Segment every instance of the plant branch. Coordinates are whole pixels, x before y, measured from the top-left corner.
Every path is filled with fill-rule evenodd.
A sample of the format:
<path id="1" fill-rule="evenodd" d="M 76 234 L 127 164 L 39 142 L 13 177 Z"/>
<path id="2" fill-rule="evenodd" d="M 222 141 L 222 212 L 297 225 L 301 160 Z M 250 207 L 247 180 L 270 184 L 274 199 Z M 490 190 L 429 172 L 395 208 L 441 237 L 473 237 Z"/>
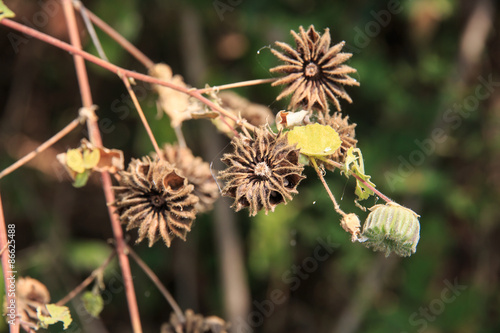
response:
<path id="1" fill-rule="evenodd" d="M 393 202 L 393 201 L 378 190 L 359 176 L 353 173 L 351 173 L 354 177 L 366 187 L 370 189 L 372 191 L 379 197 L 388 203 Z M 324 162 L 342 170 L 344 167 L 344 165 L 340 163 L 325 159 L 320 159 Z"/>
<path id="2" fill-rule="evenodd" d="M 103 263 L 97 268 L 82 282 L 70 292 L 63 298 L 55 304 L 61 306 L 66 304 L 80 293 L 89 285 L 94 281 L 97 276 L 103 272 L 106 267 L 110 264 L 111 260 L 115 257 L 117 251 L 113 251 Z"/>
<path id="3" fill-rule="evenodd" d="M 34 150 L 23 157 L 11 165 L 0 172 L 0 179 L 11 173 L 25 164 L 31 160 L 39 154 L 54 144 L 77 127 L 80 123 L 82 118 L 78 117 L 71 122 L 65 127 L 60 131 L 38 147 Z"/>
<path id="4" fill-rule="evenodd" d="M 112 204 L 115 200 L 112 185 L 111 178 L 108 172 L 102 172 L 101 175 L 103 189 L 105 196 L 109 215 L 113 232 L 116 242 L 116 249 L 122 273 L 130 316 L 133 330 L 134 333 L 142 333 L 140 317 L 128 258 L 125 252 L 125 242 L 123 238 L 123 231 L 117 216 L 114 211 Z M 92 110 L 92 97 L 90 92 L 90 88 L 83 58 L 81 47 L 80 37 L 78 33 L 74 10 L 70 0 L 63 0 L 63 4 L 64 12 L 72 45 L 67 44 L 60 41 L 47 35 L 41 34 L 46 38 L 59 42 L 72 49 L 77 75 L 82 97 L 83 106 L 89 110 Z M 97 117 L 87 117 L 87 124 L 89 131 L 89 138 L 92 144 L 98 147 L 102 147 L 102 141 L 97 121 Z M 96 57 L 93 57 L 104 63 L 108 63 Z M 5 24 L 3 19 L 0 23 Z"/>
<path id="5" fill-rule="evenodd" d="M 217 86 L 210 87 L 201 89 L 197 89 L 197 92 L 202 93 L 202 94 L 214 91 L 217 91 L 242 87 L 257 85 L 262 84 L 273 82 L 277 80 L 276 78 L 269 78 L 267 79 L 258 79 L 245 81 L 234 83 Z"/>
<path id="6" fill-rule="evenodd" d="M 139 115 L 142 122 L 157 154 L 159 158 L 162 158 L 161 149 L 160 149 L 156 140 L 149 125 L 135 93 L 131 87 L 128 77 L 125 75 L 119 75 L 124 83 Z"/>
<path id="7" fill-rule="evenodd" d="M 15 296 L 9 291 L 13 288 L 9 288 L 10 283 L 15 282 L 15 271 L 13 271 L 11 266 L 9 263 L 9 251 L 4 251 L 1 256 L 2 270 L 5 286 L 6 304 L 16 304 Z M 1 193 L 0 194 L 0 248 L 7 248 L 10 242 L 8 240 L 7 236 L 7 232 L 5 220 L 3 212 Z M 11 333 L 19 333 L 19 319 L 17 316 L 17 306 L 15 306 L 15 320 L 14 324 L 9 323 L 9 328 Z"/>
<path id="8" fill-rule="evenodd" d="M 159 279 L 158 277 L 149 267 L 137 254 L 131 247 L 127 245 L 127 249 L 130 255 L 147 275 L 160 291 L 171 306 L 180 321 L 184 323 L 186 320 L 182 311 L 177 303 L 173 297 Z"/>
<path id="9" fill-rule="evenodd" d="M 128 52 L 133 56 L 140 62 L 148 69 L 154 66 L 154 62 L 150 59 L 143 53 L 114 29 L 101 19 L 92 12 L 84 7 L 81 1 L 75 0 L 73 2 L 75 9 L 81 12 L 85 12 L 89 19 L 103 31 L 113 39 Z"/>
<path id="10" fill-rule="evenodd" d="M 334 206 L 335 211 L 341 215 L 343 218 L 346 214 L 340 208 L 340 207 L 332 193 L 324 178 L 322 173 L 318 166 L 314 157 L 308 157 L 311 162 L 320 179 L 328 194 Z"/>
<path id="11" fill-rule="evenodd" d="M 191 89 L 179 86 L 172 83 L 155 78 L 150 76 L 125 69 L 108 62 L 55 38 L 23 25 L 9 19 L 2 19 L 0 23 L 1 24 L 18 31 L 24 34 L 28 35 L 55 46 L 68 52 L 78 55 L 95 64 L 105 69 L 118 75 L 122 74 L 135 79 L 153 84 L 162 85 L 189 95 L 197 99 L 201 102 L 208 106 L 213 110 L 233 120 L 238 123 L 237 117 L 210 100 L 203 96 L 195 89 Z M 255 127 L 247 122 L 243 122 L 242 125 L 246 128 L 253 131 Z"/>

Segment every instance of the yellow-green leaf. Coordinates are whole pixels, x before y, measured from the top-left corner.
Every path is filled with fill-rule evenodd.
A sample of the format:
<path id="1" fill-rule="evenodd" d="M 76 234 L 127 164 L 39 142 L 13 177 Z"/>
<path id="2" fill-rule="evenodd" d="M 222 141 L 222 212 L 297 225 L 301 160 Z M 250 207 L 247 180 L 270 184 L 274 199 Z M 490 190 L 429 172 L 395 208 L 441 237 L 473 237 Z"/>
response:
<path id="1" fill-rule="evenodd" d="M 288 132 L 288 140 L 290 144 L 296 144 L 302 154 L 309 156 L 326 156 L 331 155 L 340 147 L 342 142 L 337 132 L 329 126 L 318 124 L 316 123 L 304 126 L 298 126 Z"/>
<path id="2" fill-rule="evenodd" d="M 10 10 L 3 2 L 4 1 L 0 0 L 0 21 L 4 18 L 11 18 L 15 17 L 15 13 Z"/>
<path id="3" fill-rule="evenodd" d="M 83 162 L 83 157 L 81 151 L 78 149 L 71 149 L 67 151 L 66 156 L 66 163 L 69 168 L 78 173 L 82 173 L 86 170 L 85 169 Z"/>
<path id="4" fill-rule="evenodd" d="M 88 180 L 90 173 L 91 173 L 90 170 L 84 170 L 84 172 L 76 174 L 75 179 L 73 185 L 75 188 L 79 188 L 85 186 Z"/>
<path id="5" fill-rule="evenodd" d="M 86 148 L 83 153 L 83 165 L 85 169 L 91 169 L 95 167 L 99 162 L 100 158 L 100 154 L 99 149 L 87 150 Z"/>
<path id="6" fill-rule="evenodd" d="M 354 174 L 373 187 L 376 185 L 370 181 L 371 176 L 365 174 L 364 167 L 364 163 L 361 151 L 359 148 L 350 147 L 346 154 L 343 172 L 347 177 Z M 368 187 L 357 179 L 356 180 L 356 186 L 355 193 L 358 197 L 358 200 L 364 200 L 368 198 L 375 193 Z"/>
<path id="7" fill-rule="evenodd" d="M 37 308 L 37 316 L 40 321 L 40 325 L 45 328 L 46 328 L 50 325 L 54 324 L 58 322 L 62 322 L 65 330 L 67 329 L 72 322 L 71 314 L 68 307 L 64 306 L 60 306 L 53 304 L 46 304 L 46 308 L 49 314 L 48 316 L 42 315 L 42 308 L 40 307 Z"/>
<path id="8" fill-rule="evenodd" d="M 96 318 L 98 318 L 100 313 L 103 309 L 104 304 L 102 296 L 98 293 L 95 293 L 91 291 L 87 291 L 82 295 L 81 299 L 86 310 L 89 314 Z"/>

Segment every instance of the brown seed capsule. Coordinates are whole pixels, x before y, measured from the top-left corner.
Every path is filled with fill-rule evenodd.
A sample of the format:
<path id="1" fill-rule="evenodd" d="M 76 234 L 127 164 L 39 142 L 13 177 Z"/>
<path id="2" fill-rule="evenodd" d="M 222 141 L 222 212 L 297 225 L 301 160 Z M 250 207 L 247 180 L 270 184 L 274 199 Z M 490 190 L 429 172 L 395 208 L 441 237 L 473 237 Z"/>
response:
<path id="1" fill-rule="evenodd" d="M 180 171 L 182 176 L 186 177 L 189 183 L 194 185 L 193 194 L 197 196 L 199 200 L 195 207 L 198 212 L 205 212 L 210 210 L 219 196 L 219 190 L 214 178 L 211 173 L 209 164 L 205 162 L 199 157 L 194 156 L 189 148 L 182 148 L 177 145 L 172 145 L 166 144 L 162 151 L 162 157 Z"/>
<path id="2" fill-rule="evenodd" d="M 299 151 L 296 147 L 289 144 L 284 133 L 276 134 L 263 127 L 255 131 L 253 138 L 241 135 L 233 138 L 232 143 L 235 152 L 229 154 L 225 154 L 222 161 L 229 167 L 219 173 L 219 178 L 227 182 L 222 191 L 223 196 L 235 198 L 233 208 L 237 211 L 248 207 L 251 216 L 255 216 L 259 210 L 264 209 L 266 214 L 270 211 L 274 211 L 275 207 L 282 202 L 286 204 L 287 200 L 292 200 L 292 194 L 298 193 L 296 189 L 299 182 L 306 177 L 302 176 L 303 166 L 299 164 Z"/>
<path id="3" fill-rule="evenodd" d="M 41 308 L 43 314 L 48 315 L 45 305 L 50 302 L 50 295 L 48 290 L 44 284 L 37 280 L 29 277 L 20 277 L 16 283 L 16 290 L 17 312 L 20 317 L 22 326 L 27 332 L 31 328 L 37 330 L 39 320 L 37 314 L 37 308 Z"/>
<path id="4" fill-rule="evenodd" d="M 329 29 L 325 29 L 324 35 L 320 36 L 311 25 L 306 33 L 301 25 L 299 29 L 299 34 L 292 30 L 291 33 L 296 43 L 296 49 L 283 42 L 274 43 L 282 49 L 283 53 L 273 49 L 270 51 L 286 64 L 270 69 L 272 73 L 278 72 L 288 74 L 275 82 L 271 85 L 287 85 L 286 89 L 278 96 L 277 100 L 291 94 L 290 108 L 295 109 L 302 107 L 308 110 L 316 109 L 326 114 L 329 110 L 327 99 L 331 99 L 337 110 L 341 110 L 340 104 L 337 97 L 341 97 L 352 104 L 352 100 L 345 90 L 344 85 L 359 86 L 359 82 L 347 75 L 356 72 L 354 68 L 341 64 L 350 58 L 353 54 L 340 52 L 346 42 L 342 42 L 330 47 L 331 40 Z"/>
<path id="5" fill-rule="evenodd" d="M 204 317 L 199 314 L 195 314 L 191 309 L 185 310 L 185 320 L 184 322 L 179 319 L 175 313 L 172 313 L 169 322 L 162 325 L 161 329 L 161 333 L 228 333 L 229 324 L 219 317 L 214 316 Z"/>
<path id="6" fill-rule="evenodd" d="M 352 123 L 350 124 L 348 120 L 349 116 L 342 117 L 342 113 L 338 112 L 334 112 L 333 116 L 326 115 L 323 119 L 319 119 L 319 123 L 330 126 L 338 133 L 340 138 L 342 141 L 341 147 L 339 147 L 331 156 L 327 157 L 332 160 L 340 163 L 344 162 L 346 153 L 351 146 L 355 148 L 358 141 L 355 137 L 355 128 L 358 124 Z M 333 168 L 330 165 L 326 164 L 327 169 Z"/>
<path id="7" fill-rule="evenodd" d="M 141 242 L 146 236 L 149 240 L 149 247 L 162 237 L 168 247 L 175 236 L 185 240 L 187 232 L 190 231 L 196 213 L 195 206 L 198 202 L 199 198 L 192 194 L 194 188 L 185 177 L 181 176 L 179 171 L 166 161 L 160 160 L 152 161 L 148 156 L 141 159 L 133 159 L 129 165 L 127 171 L 120 172 L 120 186 L 114 187 L 116 198 L 114 205 L 122 223 L 127 224 L 127 230 L 138 228 L 139 237 L 137 242 Z"/>

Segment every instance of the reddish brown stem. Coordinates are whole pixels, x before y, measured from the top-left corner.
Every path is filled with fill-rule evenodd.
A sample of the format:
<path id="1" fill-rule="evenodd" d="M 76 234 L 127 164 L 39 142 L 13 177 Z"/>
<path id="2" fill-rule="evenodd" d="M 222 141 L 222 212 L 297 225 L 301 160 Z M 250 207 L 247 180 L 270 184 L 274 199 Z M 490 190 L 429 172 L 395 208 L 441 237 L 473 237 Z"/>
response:
<path id="1" fill-rule="evenodd" d="M 200 89 L 196 90 L 200 93 L 207 93 L 212 91 L 216 91 L 235 88 L 244 87 L 262 84 L 273 82 L 277 80 L 276 78 L 271 78 L 267 79 L 258 79 L 239 82 L 235 83 L 227 84 L 219 86 L 215 86 L 207 88 Z"/>
<path id="2" fill-rule="evenodd" d="M 17 306 L 16 302 L 15 293 L 11 292 L 12 288 L 10 286 L 13 282 L 15 286 L 15 275 L 16 271 L 12 269 L 9 260 L 9 256 L 10 252 L 7 250 L 2 253 L 1 257 L 2 269 L 5 286 L 6 304 L 14 304 L 15 318 L 13 325 L 11 322 L 11 318 L 8 311 L 7 315 L 9 323 L 9 328 L 11 333 L 19 333 L 19 320 L 17 316 Z M 0 192 L 0 248 L 8 247 L 9 243 L 7 236 L 7 231 L 3 211 L 2 201 Z"/>
<path id="3" fill-rule="evenodd" d="M 141 323 L 128 257 L 125 252 L 126 245 L 123 236 L 123 232 L 120 223 L 116 214 L 114 214 L 114 209 L 111 205 L 115 200 L 110 176 L 108 172 L 102 172 L 101 175 L 103 188 L 105 196 L 114 236 L 116 241 L 116 247 L 122 273 L 132 326 L 134 333 L 142 333 Z M 81 48 L 81 44 L 73 8 L 70 0 L 63 0 L 63 6 L 71 42 L 72 45 L 64 43 L 74 51 L 73 54 L 82 100 L 83 106 L 90 109 L 93 103 L 87 74 Z M 102 147 L 102 141 L 97 122 L 97 117 L 88 117 L 87 122 L 89 133 L 89 139 L 96 147 Z"/>
<path id="4" fill-rule="evenodd" d="M 176 85 L 170 82 L 160 80 L 150 76 L 125 69 L 110 63 L 79 49 L 72 46 L 55 38 L 23 25 L 9 19 L 2 19 L 0 23 L 1 24 L 18 31 L 53 45 L 59 48 L 80 56 L 93 63 L 109 71 L 119 75 L 120 73 L 138 80 L 154 84 L 165 86 L 192 96 L 222 115 L 231 119 L 238 123 L 237 117 L 200 94 L 196 89 L 190 89 Z M 243 121 L 242 125 L 250 130 L 255 130 L 255 126 Z"/>
<path id="5" fill-rule="evenodd" d="M 386 202 L 388 203 L 393 202 L 393 201 L 371 185 L 364 180 L 359 176 L 353 173 L 352 174 L 353 176 L 365 186 L 375 193 L 375 194 Z M 345 166 L 337 162 L 332 161 L 325 159 L 321 159 L 322 161 L 335 167 L 341 169 Z"/>
<path id="6" fill-rule="evenodd" d="M 39 154 L 51 146 L 78 126 L 80 122 L 80 118 L 76 118 L 70 123 L 60 131 L 38 147 L 36 149 L 20 159 L 5 169 L 0 173 L 0 179 L 11 173 L 25 164 L 31 160 Z"/>
<path id="7" fill-rule="evenodd" d="M 131 87 L 129 80 L 125 75 L 121 75 L 122 79 L 125 85 L 137 111 L 149 137 L 152 143 L 157 155 L 161 158 L 162 154 L 157 142 L 148 123 L 143 111 L 140 105 L 135 93 Z"/>
<path id="8" fill-rule="evenodd" d="M 178 317 L 179 321 L 184 322 L 186 321 L 185 317 L 182 311 L 177 303 L 171 294 L 161 282 L 157 275 L 152 271 L 149 267 L 133 250 L 130 246 L 126 246 L 131 256 L 141 268 L 148 276 L 160 291 L 168 302 Z"/>
<path id="9" fill-rule="evenodd" d="M 103 31 L 113 39 L 128 52 L 140 62 L 148 69 L 152 67 L 155 63 L 119 33 L 105 22 L 88 9 L 84 7 L 80 1 L 73 1 L 74 7 L 79 11 L 85 11 L 90 20 Z"/>

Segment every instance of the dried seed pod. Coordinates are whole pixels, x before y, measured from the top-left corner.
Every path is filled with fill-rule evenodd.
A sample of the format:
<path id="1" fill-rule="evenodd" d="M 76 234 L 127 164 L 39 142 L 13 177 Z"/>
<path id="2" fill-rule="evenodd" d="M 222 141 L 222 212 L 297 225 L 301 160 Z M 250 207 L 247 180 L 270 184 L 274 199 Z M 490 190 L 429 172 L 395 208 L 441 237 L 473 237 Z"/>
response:
<path id="1" fill-rule="evenodd" d="M 340 138 L 342 142 L 341 146 L 330 156 L 328 158 L 334 161 L 342 163 L 345 159 L 346 153 L 350 147 L 356 148 L 357 140 L 355 137 L 355 127 L 358 125 L 355 123 L 349 123 L 349 116 L 343 117 L 341 112 L 336 112 L 331 116 L 327 115 L 324 119 L 319 119 L 319 123 L 330 126 L 338 133 Z M 332 168 L 330 165 L 326 164 L 326 167 L 331 170 Z"/>
<path id="2" fill-rule="evenodd" d="M 255 131 L 253 138 L 241 135 L 233 138 L 232 143 L 235 152 L 228 154 L 224 154 L 222 161 L 229 167 L 219 173 L 219 178 L 227 182 L 222 191 L 222 195 L 235 198 L 233 208 L 237 211 L 247 207 L 251 216 L 255 216 L 259 210 L 264 209 L 266 214 L 270 211 L 274 211 L 275 207 L 282 202 L 286 204 L 287 200 L 292 200 L 292 194 L 298 193 L 296 189 L 299 182 L 306 177 L 302 176 L 303 166 L 299 164 L 299 151 L 296 147 L 289 144 L 285 134 L 280 133 L 276 135 L 266 128 L 262 127 Z"/>
<path id="3" fill-rule="evenodd" d="M 249 100 L 231 91 L 223 91 L 217 94 L 221 107 L 233 113 L 236 117 L 240 117 L 255 126 L 260 126 L 274 123 L 274 115 L 269 107 L 259 104 L 250 102 Z M 222 132 L 227 134 L 231 137 L 233 134 L 232 128 L 237 127 L 235 122 L 232 120 L 227 118 L 223 121 L 219 118 L 213 119 L 213 121 L 218 129 Z M 232 127 L 228 127 L 229 124 Z"/>
<path id="4" fill-rule="evenodd" d="M 152 161 L 148 156 L 141 159 L 133 159 L 129 165 L 127 171 L 120 172 L 121 179 L 119 180 L 120 186 L 114 187 L 116 198 L 114 205 L 122 223 L 127 224 L 127 230 L 138 228 L 139 237 L 137 242 L 141 242 L 146 236 L 149 240 L 150 247 L 161 237 L 169 248 L 175 235 L 185 241 L 187 232 L 190 231 L 196 213 L 195 206 L 198 202 L 199 198 L 192 194 L 194 186 L 188 183 L 187 178 L 183 177 L 179 171 L 166 161 L 160 160 Z"/>
<path id="5" fill-rule="evenodd" d="M 342 218 L 341 223 L 342 228 L 347 232 L 351 233 L 351 241 L 353 242 L 357 240 L 360 233 L 360 221 L 357 215 L 353 213 L 349 213 L 351 214 L 347 214 Z"/>
<path id="6" fill-rule="evenodd" d="M 365 222 L 359 242 L 364 242 L 365 246 L 370 247 L 376 251 L 384 251 L 387 257 L 391 252 L 395 252 L 399 256 L 407 257 L 416 252 L 416 247 L 418 243 L 420 235 L 420 225 L 418 220 L 419 216 L 411 210 L 395 203 L 389 203 L 385 205 L 376 205 L 370 208 L 371 212 Z"/>
<path id="7" fill-rule="evenodd" d="M 41 307 L 43 314 L 47 314 L 45 307 L 50 301 L 50 293 L 44 284 L 37 280 L 29 277 L 20 277 L 16 284 L 16 303 L 18 315 L 20 316 L 21 324 L 27 332 L 31 328 L 37 330 L 39 320 L 37 314 L 37 308 Z"/>
<path id="8" fill-rule="evenodd" d="M 274 43 L 282 49 L 284 53 L 271 49 L 272 53 L 286 64 L 275 67 L 269 70 L 273 73 L 277 72 L 288 74 L 274 82 L 272 86 L 283 85 L 287 86 L 276 99 L 278 100 L 291 94 L 290 108 L 294 109 L 301 107 L 311 110 L 315 109 L 325 114 L 329 113 L 328 98 L 333 102 L 337 110 L 341 110 L 340 104 L 337 97 L 341 97 L 352 104 L 352 100 L 345 90 L 344 85 L 359 86 L 359 82 L 347 75 L 356 72 L 354 68 L 341 64 L 350 58 L 353 54 L 340 52 L 346 42 L 342 42 L 330 47 L 331 40 L 329 29 L 325 29 L 324 35 L 320 36 L 311 25 L 306 33 L 301 25 L 299 29 L 299 34 L 292 30 L 291 33 L 296 43 L 296 49 L 283 42 Z"/>
<path id="9" fill-rule="evenodd" d="M 199 157 L 194 156 L 189 148 L 182 148 L 177 145 L 172 145 L 166 144 L 162 151 L 162 157 L 180 171 L 182 176 L 186 177 L 189 183 L 194 185 L 193 194 L 197 196 L 199 200 L 195 207 L 198 212 L 205 212 L 212 209 L 214 203 L 219 196 L 219 190 L 214 178 L 211 173 L 209 164 L 205 162 Z"/>
<path id="10" fill-rule="evenodd" d="M 229 324 L 220 318 L 215 316 L 205 317 L 199 314 L 195 314 L 191 309 L 185 310 L 185 322 L 181 322 L 174 312 L 173 314 L 172 312 L 169 323 L 164 323 L 161 328 L 161 333 L 228 333 Z"/>

